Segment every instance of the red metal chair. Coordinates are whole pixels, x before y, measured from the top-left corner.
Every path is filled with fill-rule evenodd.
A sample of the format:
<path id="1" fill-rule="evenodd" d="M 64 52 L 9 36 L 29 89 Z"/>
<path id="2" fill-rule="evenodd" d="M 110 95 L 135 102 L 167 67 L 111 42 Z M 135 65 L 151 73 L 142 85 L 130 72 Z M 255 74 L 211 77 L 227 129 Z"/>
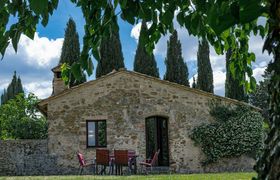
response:
<path id="1" fill-rule="evenodd" d="M 139 163 L 141 167 L 141 173 L 143 169 L 144 166 L 145 168 L 146 174 L 147 172 L 148 167 L 152 173 L 153 167 L 157 166 L 156 165 L 158 160 L 158 156 L 160 152 L 160 149 L 158 149 L 158 150 L 154 155 L 152 159 L 153 160 L 146 160 L 145 162 L 141 162 Z"/>
<path id="2" fill-rule="evenodd" d="M 93 165 L 94 167 L 94 163 L 93 162 L 91 163 L 87 163 L 82 154 L 78 152 L 77 151 L 77 155 L 79 162 L 80 166 L 79 167 L 79 175 L 81 175 L 83 171 L 83 168 L 86 167 Z"/>
<path id="3" fill-rule="evenodd" d="M 115 160 L 114 162 L 116 167 L 116 174 L 119 175 L 117 174 L 121 175 L 123 174 L 122 169 L 123 166 L 129 166 L 129 163 L 128 150 L 114 150 L 114 154 Z"/>
<path id="4" fill-rule="evenodd" d="M 106 168 L 108 165 L 111 169 L 111 162 L 109 156 L 109 150 L 107 149 L 96 149 L 96 173 L 99 174 L 105 174 L 106 172 Z M 99 173 L 98 172 L 98 165 L 104 166 L 103 167 Z"/>

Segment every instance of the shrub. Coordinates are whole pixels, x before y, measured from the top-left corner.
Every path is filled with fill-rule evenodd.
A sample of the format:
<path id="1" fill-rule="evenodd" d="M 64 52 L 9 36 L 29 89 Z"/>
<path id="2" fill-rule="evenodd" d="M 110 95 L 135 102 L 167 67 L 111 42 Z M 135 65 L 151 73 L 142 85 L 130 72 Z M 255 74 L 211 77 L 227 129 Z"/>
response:
<path id="1" fill-rule="evenodd" d="M 255 156 L 260 152 L 262 148 L 263 132 L 262 123 L 263 125 L 263 119 L 260 113 L 252 111 L 248 108 L 244 106 L 240 106 L 234 109 L 231 109 L 224 106 L 216 105 L 211 108 L 210 114 L 215 117 L 217 121 L 211 124 L 204 124 L 193 129 L 191 137 L 195 142 L 201 145 L 203 151 L 206 155 L 207 158 L 204 164 L 214 162 L 223 157 L 231 157 L 238 156 L 244 154 L 249 154 Z"/>
<path id="2" fill-rule="evenodd" d="M 26 97 L 24 97 L 24 94 L 18 94 L 15 98 L 8 101 L 3 105 L 0 106 L 0 139 L 42 139 L 47 137 L 47 122 L 45 118 L 40 114 L 36 107 L 38 102 L 38 98 L 32 94 L 30 94 Z"/>

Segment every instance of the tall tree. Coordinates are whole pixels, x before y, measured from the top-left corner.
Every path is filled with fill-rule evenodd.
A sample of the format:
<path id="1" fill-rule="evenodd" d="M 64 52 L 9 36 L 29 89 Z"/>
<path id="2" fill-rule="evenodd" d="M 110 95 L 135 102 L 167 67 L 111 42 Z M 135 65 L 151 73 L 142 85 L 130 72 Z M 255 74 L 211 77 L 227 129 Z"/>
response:
<path id="1" fill-rule="evenodd" d="M 76 25 L 73 19 L 71 18 L 69 18 L 65 32 L 63 45 L 61 54 L 59 64 L 67 63 L 70 66 L 74 65 L 73 64 L 78 62 L 80 58 L 80 51 L 79 36 L 76 30 Z M 84 74 L 80 80 L 76 80 L 73 73 L 71 73 L 69 78 L 69 86 L 71 87 L 82 83 L 86 81 L 86 78 Z"/>
<path id="2" fill-rule="evenodd" d="M 3 104 L 7 101 L 8 101 L 7 93 L 6 89 L 4 89 L 3 94 L 1 96 L 1 104 Z"/>
<path id="3" fill-rule="evenodd" d="M 213 79 L 213 72 L 211 66 L 209 55 L 210 54 L 209 47 L 207 40 L 203 39 L 200 42 L 199 40 L 199 45 L 197 55 L 198 76 L 197 79 L 197 88 L 204 91 L 212 93 L 214 92 Z"/>
<path id="4" fill-rule="evenodd" d="M 167 56 L 165 60 L 166 68 L 166 72 L 164 76 L 164 80 L 169 80 L 167 81 L 173 82 L 184 85 L 189 87 L 188 74 L 189 76 L 187 64 L 185 63 L 183 58 L 182 55 L 182 50 L 180 40 L 179 42 L 177 32 L 176 29 L 170 37 L 170 39 L 167 43 Z"/>
<path id="5" fill-rule="evenodd" d="M 157 67 L 157 63 L 156 62 L 153 54 L 149 54 L 147 51 L 143 42 L 143 39 L 146 38 L 147 32 L 147 26 L 145 21 L 142 21 L 141 29 L 140 33 L 139 40 L 138 44 L 134 61 L 134 71 L 141 73 L 146 74 L 150 76 L 159 77 L 159 71 Z"/>
<path id="6" fill-rule="evenodd" d="M 268 87 L 271 75 L 268 70 L 269 69 L 266 69 L 264 74 L 262 75 L 264 79 L 262 80 L 264 81 L 260 81 L 259 84 L 256 85 L 256 89 L 255 91 L 250 93 L 249 96 L 249 103 L 253 105 L 262 109 L 262 114 L 267 121 L 269 118 L 268 109 L 269 111 L 269 100 Z"/>
<path id="7" fill-rule="evenodd" d="M 24 93 L 23 87 L 21 81 L 20 77 L 16 75 L 16 71 L 15 70 L 11 83 L 8 85 L 7 90 L 5 88 L 3 94 L 1 96 L 1 104 L 3 104 L 7 102 L 8 100 L 13 99 L 16 95 L 20 93 Z"/>
<path id="8" fill-rule="evenodd" d="M 197 88 L 197 86 L 196 81 L 194 76 L 193 79 L 192 88 Z"/>
<path id="9" fill-rule="evenodd" d="M 241 84 L 241 80 L 234 77 L 231 71 L 230 70 L 231 57 L 232 53 L 231 49 L 229 49 L 226 54 L 226 74 L 225 91 L 225 96 L 230 98 L 242 101 L 247 101 L 245 89 L 244 85 Z"/>
<path id="10" fill-rule="evenodd" d="M 124 62 L 123 54 L 122 52 L 122 48 L 119 35 L 119 28 L 117 23 L 115 23 L 116 27 L 116 29 L 114 29 L 112 34 L 108 37 L 103 37 L 101 42 L 100 49 L 100 59 L 98 62 L 96 70 L 96 78 L 101 77 L 99 76 L 105 75 L 109 73 L 113 70 L 118 70 L 125 67 Z"/>

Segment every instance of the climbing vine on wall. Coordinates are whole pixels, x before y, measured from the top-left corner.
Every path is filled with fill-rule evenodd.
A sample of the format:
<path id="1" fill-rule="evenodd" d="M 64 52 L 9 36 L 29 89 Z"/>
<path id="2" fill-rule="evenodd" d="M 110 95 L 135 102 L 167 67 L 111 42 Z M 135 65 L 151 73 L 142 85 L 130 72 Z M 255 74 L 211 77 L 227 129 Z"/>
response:
<path id="1" fill-rule="evenodd" d="M 204 124 L 194 128 L 192 132 L 191 137 L 196 143 L 200 145 L 207 158 L 203 163 L 205 165 L 214 162 L 223 157 L 231 157 L 238 156 L 244 154 L 253 155 L 255 158 L 257 154 L 259 154 L 262 148 L 263 144 L 263 130 L 262 126 L 263 122 L 263 119 L 260 113 L 251 110 L 247 107 L 243 106 L 239 106 L 235 108 L 231 108 L 224 106 L 215 104 L 211 108 L 210 114 L 217 119 L 215 123 L 208 124 Z"/>

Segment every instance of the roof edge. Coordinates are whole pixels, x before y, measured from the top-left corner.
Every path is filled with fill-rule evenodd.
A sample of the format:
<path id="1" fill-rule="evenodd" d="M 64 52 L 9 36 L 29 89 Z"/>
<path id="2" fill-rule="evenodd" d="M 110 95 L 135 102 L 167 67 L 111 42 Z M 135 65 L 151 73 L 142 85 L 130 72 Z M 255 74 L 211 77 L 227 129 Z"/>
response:
<path id="1" fill-rule="evenodd" d="M 154 77 L 148 75 L 133 71 L 130 71 L 123 68 L 122 68 L 117 71 L 115 71 L 115 70 L 110 73 L 100 77 L 94 80 L 89 81 L 70 88 L 66 90 L 61 93 L 54 96 L 51 96 L 39 102 L 39 106 L 41 106 L 48 103 L 50 100 L 58 98 L 73 91 L 73 90 L 77 89 L 81 87 L 90 85 L 107 78 L 114 75 L 124 73 L 129 74 L 135 76 L 146 78 L 165 84 L 178 88 L 192 92 L 198 94 L 206 96 L 211 96 L 221 100 L 223 100 L 236 104 L 248 106 L 256 110 L 259 111 L 263 110 L 259 108 L 245 102 L 241 101 L 240 101 L 226 97 L 221 96 L 211 93 L 207 92 L 197 89 L 192 88 L 182 85 L 172 82 Z"/>

